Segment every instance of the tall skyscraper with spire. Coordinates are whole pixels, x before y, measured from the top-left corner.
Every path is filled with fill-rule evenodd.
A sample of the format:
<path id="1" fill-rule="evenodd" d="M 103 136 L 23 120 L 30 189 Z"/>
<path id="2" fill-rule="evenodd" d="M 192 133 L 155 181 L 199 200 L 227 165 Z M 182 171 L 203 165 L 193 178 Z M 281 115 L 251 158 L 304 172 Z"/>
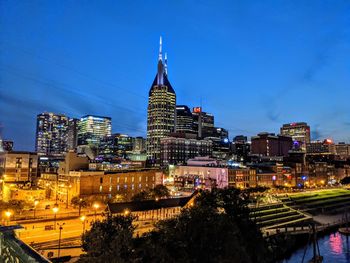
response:
<path id="1" fill-rule="evenodd" d="M 167 58 L 166 53 L 163 63 L 162 46 L 162 39 L 160 36 L 160 43 L 158 61 L 158 68 L 157 73 L 149 92 L 147 124 L 147 139 L 146 143 L 147 149 L 147 155 L 150 162 L 154 165 L 160 165 L 160 139 L 169 135 L 170 133 L 175 131 L 176 115 L 176 94 L 168 79 Z"/>

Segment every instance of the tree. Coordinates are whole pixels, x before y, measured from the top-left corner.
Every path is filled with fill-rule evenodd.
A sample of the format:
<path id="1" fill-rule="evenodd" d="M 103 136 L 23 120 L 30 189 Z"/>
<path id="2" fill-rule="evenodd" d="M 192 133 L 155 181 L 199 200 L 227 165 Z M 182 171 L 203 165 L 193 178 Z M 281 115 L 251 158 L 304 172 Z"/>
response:
<path id="1" fill-rule="evenodd" d="M 181 262 L 225 262 L 248 263 L 269 263 L 274 261 L 268 248 L 267 242 L 263 238 L 257 226 L 250 220 L 247 206 L 250 193 L 237 189 L 231 188 L 229 189 L 214 189 L 210 192 L 202 191 L 197 197 L 193 205 L 183 210 L 177 217 L 158 222 L 154 230 L 140 237 L 132 238 L 134 228 L 132 224 L 133 218 L 121 216 L 107 219 L 101 222 L 95 222 L 89 232 L 83 236 L 83 249 L 87 254 L 81 257 L 80 262 Z"/>
<path id="2" fill-rule="evenodd" d="M 163 185 L 157 185 L 152 189 L 148 190 L 144 190 L 134 195 L 131 199 L 133 201 L 141 201 L 153 199 L 168 197 L 170 196 L 170 193 L 167 187 Z"/>
<path id="3" fill-rule="evenodd" d="M 88 203 L 83 199 L 77 196 L 76 196 L 71 199 L 71 203 L 74 208 L 79 208 L 79 217 L 81 213 L 81 208 L 86 208 L 88 205 Z"/>
<path id="4" fill-rule="evenodd" d="M 195 205 L 190 208 L 184 209 L 178 217 L 168 220 L 159 222 L 156 226 L 155 230 L 145 236 L 141 241 L 135 242 L 136 258 L 144 262 L 224 262 L 249 263 L 272 262 L 267 245 L 261 234 L 254 223 L 249 218 L 249 214 L 247 210 L 247 194 L 237 189 L 214 189 L 210 192 L 206 191 L 201 192 L 195 201 Z"/>
<path id="5" fill-rule="evenodd" d="M 340 180 L 340 183 L 344 185 L 350 184 L 350 177 L 344 177 L 344 178 Z"/>
<path id="6" fill-rule="evenodd" d="M 131 216 L 119 216 L 109 217 L 101 221 L 95 221 L 92 225 L 91 230 L 85 233 L 82 238 L 82 247 L 86 254 L 82 255 L 78 262 L 131 262 L 132 256 L 132 238 L 135 227 L 132 223 L 135 217 Z"/>
<path id="7" fill-rule="evenodd" d="M 165 186 L 160 184 L 158 185 L 157 185 L 152 189 L 150 190 L 150 194 L 152 197 L 153 198 L 160 198 L 169 197 L 170 195 L 169 189 Z"/>
<path id="8" fill-rule="evenodd" d="M 142 191 L 138 193 L 137 193 L 131 197 L 131 201 L 135 201 L 134 202 L 147 200 L 151 198 L 149 191 L 146 191 L 144 190 Z"/>

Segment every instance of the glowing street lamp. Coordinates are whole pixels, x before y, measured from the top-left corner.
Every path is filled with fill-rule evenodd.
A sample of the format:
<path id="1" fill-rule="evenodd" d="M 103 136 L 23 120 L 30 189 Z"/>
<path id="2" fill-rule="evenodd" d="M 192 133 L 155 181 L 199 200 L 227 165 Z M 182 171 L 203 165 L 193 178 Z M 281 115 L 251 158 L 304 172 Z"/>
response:
<path id="1" fill-rule="evenodd" d="M 124 212 L 124 215 L 127 216 L 130 212 L 127 208 Z"/>
<path id="2" fill-rule="evenodd" d="M 94 203 L 93 206 L 95 210 L 95 220 L 96 222 L 97 210 L 99 207 L 100 207 L 98 203 Z"/>
<path id="3" fill-rule="evenodd" d="M 59 210 L 60 209 L 56 206 L 51 210 L 53 210 L 54 216 L 54 228 L 56 231 L 56 224 L 57 218 L 57 214 Z"/>
<path id="4" fill-rule="evenodd" d="M 69 190 L 71 189 L 72 185 L 68 185 L 67 188 L 66 194 L 67 193 L 66 208 L 68 209 L 69 195 Z"/>
<path id="5" fill-rule="evenodd" d="M 8 211 L 5 212 L 5 217 L 6 215 L 8 222 L 8 224 L 9 226 L 10 218 L 12 216 L 12 212 L 8 210 Z"/>

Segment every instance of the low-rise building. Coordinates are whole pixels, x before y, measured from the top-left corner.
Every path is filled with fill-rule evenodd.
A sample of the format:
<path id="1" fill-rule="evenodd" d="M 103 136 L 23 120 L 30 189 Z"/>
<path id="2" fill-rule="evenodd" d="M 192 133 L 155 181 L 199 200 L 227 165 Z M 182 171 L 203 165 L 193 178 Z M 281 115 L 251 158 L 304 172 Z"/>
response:
<path id="1" fill-rule="evenodd" d="M 213 187 L 222 188 L 228 187 L 228 167 L 208 166 L 192 166 L 186 165 L 188 166 L 176 166 L 172 175 L 174 179 L 174 186 L 178 189 L 212 189 Z"/>
<path id="2" fill-rule="evenodd" d="M 33 183 L 37 178 L 38 158 L 37 154 L 33 152 L 21 151 L 14 151 L 10 152 L 4 152 L 0 154 L 0 174 L 5 183 L 18 183 L 23 184 L 28 182 Z"/>
<path id="3" fill-rule="evenodd" d="M 228 171 L 228 186 L 230 187 L 243 188 L 241 189 L 252 187 L 256 187 L 257 185 L 257 179 L 256 170 L 254 169 L 236 167 L 238 168 L 229 168 Z"/>

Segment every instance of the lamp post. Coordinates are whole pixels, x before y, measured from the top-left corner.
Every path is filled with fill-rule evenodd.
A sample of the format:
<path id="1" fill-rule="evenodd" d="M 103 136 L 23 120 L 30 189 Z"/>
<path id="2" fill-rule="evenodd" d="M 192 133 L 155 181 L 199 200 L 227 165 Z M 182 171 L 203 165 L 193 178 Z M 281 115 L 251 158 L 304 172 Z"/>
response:
<path id="1" fill-rule="evenodd" d="M 85 229 L 86 215 L 85 217 L 84 215 L 80 217 L 80 219 L 82 222 L 83 227 L 83 231 L 82 234 L 84 234 L 85 230 Z"/>
<path id="2" fill-rule="evenodd" d="M 70 185 L 66 187 L 67 191 L 65 192 L 67 192 L 66 207 L 68 209 L 69 195 L 69 191 L 72 186 L 73 185 Z"/>
<path id="3" fill-rule="evenodd" d="M 53 209 L 54 217 L 54 228 L 56 231 L 56 226 L 57 216 L 56 218 L 57 214 L 57 211 L 58 213 L 59 209 L 56 205 Z"/>
<path id="4" fill-rule="evenodd" d="M 36 200 L 34 202 L 34 210 L 33 208 L 34 214 L 34 220 L 36 216 L 36 208 L 39 202 L 40 201 Z"/>
<path id="5" fill-rule="evenodd" d="M 12 216 L 12 212 L 8 210 L 8 211 L 5 212 L 5 216 L 7 217 L 8 225 L 9 225 L 11 214 Z"/>
<path id="6" fill-rule="evenodd" d="M 63 227 L 64 224 L 65 226 L 65 223 L 60 223 L 62 224 L 57 223 L 57 224 L 59 227 L 59 233 L 58 248 L 58 257 L 57 257 L 59 260 L 60 256 L 60 252 L 61 238 L 61 234 Z"/>
<path id="7" fill-rule="evenodd" d="M 83 199 L 81 197 L 79 200 L 79 218 L 81 214 L 81 208 Z"/>
<path id="8" fill-rule="evenodd" d="M 98 203 L 94 203 L 93 206 L 95 210 L 95 216 L 94 220 L 96 221 L 97 213 L 97 209 L 99 208 L 99 204 Z"/>

